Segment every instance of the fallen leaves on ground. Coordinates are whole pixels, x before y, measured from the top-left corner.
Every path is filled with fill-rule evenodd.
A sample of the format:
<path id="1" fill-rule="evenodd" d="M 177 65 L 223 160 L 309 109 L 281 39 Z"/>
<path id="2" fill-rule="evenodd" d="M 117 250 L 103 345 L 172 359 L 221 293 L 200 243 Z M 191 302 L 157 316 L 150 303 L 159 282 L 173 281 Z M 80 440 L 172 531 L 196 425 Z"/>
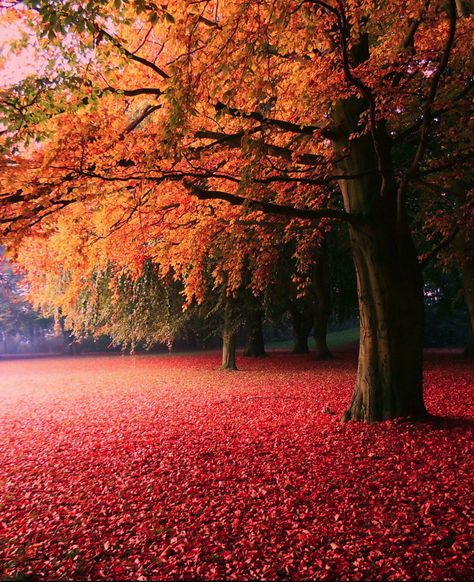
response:
<path id="1" fill-rule="evenodd" d="M 353 354 L 341 351 L 333 362 L 316 362 L 310 357 L 275 352 L 266 360 L 242 359 L 237 374 L 217 370 L 218 354 L 119 356 L 38 359 L 0 362 L 0 556 L 2 577 L 31 576 L 40 579 L 213 579 L 464 580 L 474 577 L 469 565 L 470 476 L 472 472 L 472 368 L 456 354 L 437 352 L 427 358 L 426 399 L 430 412 L 446 418 L 418 424 L 398 421 L 369 425 L 339 422 L 352 390 L 356 365 Z"/>

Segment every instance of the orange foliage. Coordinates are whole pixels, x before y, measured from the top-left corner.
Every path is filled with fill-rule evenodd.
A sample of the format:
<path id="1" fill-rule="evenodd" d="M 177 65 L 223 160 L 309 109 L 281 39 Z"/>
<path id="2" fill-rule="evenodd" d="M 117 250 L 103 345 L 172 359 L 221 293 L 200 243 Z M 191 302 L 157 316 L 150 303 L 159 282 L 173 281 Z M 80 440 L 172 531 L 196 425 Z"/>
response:
<path id="1" fill-rule="evenodd" d="M 258 295 L 268 284 L 272 269 L 284 243 L 296 239 L 303 272 L 319 236 L 313 222 L 334 218 L 351 221 L 351 207 L 338 201 L 342 170 L 334 112 L 338 101 L 373 96 L 374 119 L 368 107 L 353 121 L 353 137 L 384 127 L 400 148 L 394 159 L 405 158 L 403 136 L 418 136 L 424 118 L 450 110 L 459 122 L 466 92 L 472 17 L 457 18 L 454 44 L 449 51 L 449 71 L 444 71 L 430 110 L 426 111 L 433 76 L 442 60 L 451 21 L 442 2 L 419 0 L 378 3 L 367 0 L 289 2 L 285 0 L 227 2 L 170 0 L 166 5 L 89 2 L 81 17 L 64 4 L 66 16 L 46 14 L 43 21 L 34 10 L 29 14 L 49 35 L 37 45 L 38 53 L 54 62 L 57 69 L 44 68 L 45 93 L 27 101 L 30 89 L 5 95 L 2 108 L 11 112 L 8 98 L 18 104 L 25 123 L 9 122 L 9 148 L 16 147 L 29 135 L 41 135 L 42 143 L 22 149 L 14 164 L 3 164 L 0 182 L 2 205 L 0 215 L 6 241 L 17 248 L 19 260 L 27 266 L 34 295 L 55 300 L 58 279 L 68 276 L 68 293 L 59 301 L 65 310 L 93 271 L 111 263 L 132 274 L 139 274 L 145 257 L 159 264 L 163 274 L 170 273 L 185 280 L 187 302 L 204 297 L 210 271 L 213 286 L 224 286 L 232 293 L 240 286 L 245 268 L 252 270 L 252 288 Z M 462 142 L 467 130 L 446 128 L 444 137 L 452 156 L 454 138 Z M 367 35 L 370 39 L 368 56 L 352 60 Z M 25 11 L 13 8 L 2 13 L 2 19 L 25 18 Z M 407 168 L 403 160 L 395 170 L 401 180 Z"/>

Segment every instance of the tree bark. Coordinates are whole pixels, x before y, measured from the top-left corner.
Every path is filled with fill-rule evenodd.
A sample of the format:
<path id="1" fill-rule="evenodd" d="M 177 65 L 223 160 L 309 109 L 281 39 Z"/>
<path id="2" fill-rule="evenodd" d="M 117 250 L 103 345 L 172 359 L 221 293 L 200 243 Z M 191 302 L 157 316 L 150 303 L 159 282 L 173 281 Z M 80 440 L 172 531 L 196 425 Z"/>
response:
<path id="1" fill-rule="evenodd" d="M 247 335 L 246 346 L 244 352 L 244 356 L 251 357 L 266 357 L 267 355 L 265 351 L 262 325 L 263 315 L 261 310 L 257 309 L 252 309 L 248 311 L 247 330 Z"/>
<path id="2" fill-rule="evenodd" d="M 314 319 L 314 327 L 315 351 L 315 356 L 317 360 L 328 360 L 334 358 L 328 347 L 327 342 L 327 327 L 329 315 L 322 307 L 321 309 L 322 312 L 318 312 Z"/>
<path id="3" fill-rule="evenodd" d="M 339 180 L 346 211 L 360 216 L 360 222 L 349 226 L 352 254 L 356 270 L 360 323 L 360 346 L 356 386 L 348 409 L 344 416 L 345 420 L 375 421 L 400 417 L 422 418 L 427 415 L 423 400 L 422 369 L 423 334 L 423 288 L 421 272 L 406 216 L 397 212 L 397 184 L 392 171 L 390 141 L 382 124 L 377 130 L 378 156 L 375 151 L 372 135 L 368 134 L 351 137 L 357 129 L 359 117 L 367 111 L 367 103 L 360 99 L 351 98 L 337 103 L 334 116 L 342 132 L 335 149 L 344 156 L 339 169 L 349 175 L 360 175 L 357 179 Z"/>
<path id="4" fill-rule="evenodd" d="M 309 353 L 308 338 L 310 332 L 313 325 L 312 317 L 308 317 L 301 313 L 294 304 L 290 301 L 289 308 L 292 321 L 293 331 L 293 353 L 301 354 L 304 353 Z"/>
<path id="5" fill-rule="evenodd" d="M 423 308 L 423 289 L 421 276 L 414 247 L 407 232 L 403 240 L 396 241 L 381 224 L 362 228 L 350 228 L 357 277 L 360 318 L 360 347 L 356 387 L 344 419 L 374 421 L 402 417 L 423 418 L 426 414 L 423 400 L 422 383 Z"/>
<path id="6" fill-rule="evenodd" d="M 455 0 L 457 16 L 460 18 L 465 17 L 468 15 L 469 11 L 466 7 L 463 1 L 464 0 Z"/>
<path id="7" fill-rule="evenodd" d="M 73 347 L 74 338 L 72 334 L 66 329 L 64 319 L 60 315 L 58 320 L 63 338 L 64 344 L 63 352 L 67 354 L 73 354 Z"/>
<path id="8" fill-rule="evenodd" d="M 234 310 L 235 310 L 234 303 L 232 298 L 227 298 L 226 301 L 224 313 L 223 339 L 222 358 L 222 364 L 221 368 L 224 370 L 237 370 L 236 359 L 236 349 L 237 329 Z"/>
<path id="9" fill-rule="evenodd" d="M 315 263 L 313 271 L 313 282 L 315 295 L 314 306 L 314 336 L 316 347 L 316 359 L 321 360 L 327 360 L 333 357 L 327 345 L 327 331 L 330 314 L 330 285 L 329 281 L 327 248 L 326 239 L 324 239 L 315 257 Z"/>

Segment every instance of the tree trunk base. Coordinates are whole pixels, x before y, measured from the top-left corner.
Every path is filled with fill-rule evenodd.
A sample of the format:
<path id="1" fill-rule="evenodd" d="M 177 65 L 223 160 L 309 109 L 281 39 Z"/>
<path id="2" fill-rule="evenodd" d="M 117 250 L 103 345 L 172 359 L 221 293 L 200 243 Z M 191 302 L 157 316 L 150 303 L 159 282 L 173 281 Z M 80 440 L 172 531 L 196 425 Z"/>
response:
<path id="1" fill-rule="evenodd" d="M 415 415 L 398 416 L 392 417 L 373 419 L 368 420 L 362 417 L 353 418 L 352 414 L 352 410 L 348 409 L 341 418 L 341 422 L 346 422 L 355 421 L 372 423 L 394 420 L 410 422 L 416 422 L 434 420 L 438 417 L 432 415 L 427 412 L 421 412 Z"/>
<path id="2" fill-rule="evenodd" d="M 325 361 L 332 360 L 334 359 L 334 355 L 328 349 L 326 350 L 320 351 L 316 350 L 315 357 L 316 360 L 321 361 Z"/>
<path id="3" fill-rule="evenodd" d="M 360 390 L 356 389 L 353 395 L 351 403 L 341 419 L 342 422 L 354 421 L 373 422 L 392 420 L 398 420 L 417 421 L 428 420 L 433 417 L 427 411 L 424 405 L 423 401 L 417 403 L 413 402 L 411 407 L 402 409 L 398 407 L 393 407 L 385 410 L 381 409 L 376 412 L 372 411 L 369 415 L 364 406 L 362 394 Z"/>
<path id="4" fill-rule="evenodd" d="M 354 418 L 351 414 L 351 410 L 347 410 L 341 418 L 341 422 L 348 422 L 352 421 L 367 422 L 371 423 L 387 421 L 391 420 L 395 420 L 411 422 L 416 422 L 433 420 L 437 417 L 435 417 L 426 412 L 424 413 L 419 413 L 418 415 L 400 416 L 368 420 L 364 418 Z"/>
<path id="5" fill-rule="evenodd" d="M 305 354 L 309 353 L 309 349 L 307 345 L 294 345 L 292 352 L 292 353 L 297 354 Z"/>
<path id="6" fill-rule="evenodd" d="M 225 371 L 229 372 L 238 371 L 237 365 L 229 366 L 222 365 L 220 368 L 221 371 Z"/>
<path id="7" fill-rule="evenodd" d="M 270 355 L 265 352 L 259 353 L 254 353 L 247 350 L 243 353 L 244 358 L 245 357 L 262 358 L 270 357 L 268 356 Z"/>

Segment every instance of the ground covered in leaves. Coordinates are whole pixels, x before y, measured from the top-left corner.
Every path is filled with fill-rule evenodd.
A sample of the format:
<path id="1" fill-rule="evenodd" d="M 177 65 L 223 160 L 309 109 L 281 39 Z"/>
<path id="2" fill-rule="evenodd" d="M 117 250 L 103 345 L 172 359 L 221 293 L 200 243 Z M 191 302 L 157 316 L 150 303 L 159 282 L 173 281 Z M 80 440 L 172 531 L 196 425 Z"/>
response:
<path id="1" fill-rule="evenodd" d="M 469 565 L 469 497 L 471 472 L 473 369 L 455 353 L 432 353 L 427 359 L 426 398 L 430 412 L 447 418 L 426 423 L 390 422 L 370 426 L 339 423 L 354 382 L 355 355 L 340 351 L 335 362 L 316 362 L 309 356 L 276 353 L 264 360 L 241 359 L 238 374 L 218 371 L 218 354 L 79 357 L 0 361 L 0 574 L 4 577 L 30 576 L 41 579 L 279 579 L 402 580 L 419 578 L 428 580 L 473 579 Z"/>

